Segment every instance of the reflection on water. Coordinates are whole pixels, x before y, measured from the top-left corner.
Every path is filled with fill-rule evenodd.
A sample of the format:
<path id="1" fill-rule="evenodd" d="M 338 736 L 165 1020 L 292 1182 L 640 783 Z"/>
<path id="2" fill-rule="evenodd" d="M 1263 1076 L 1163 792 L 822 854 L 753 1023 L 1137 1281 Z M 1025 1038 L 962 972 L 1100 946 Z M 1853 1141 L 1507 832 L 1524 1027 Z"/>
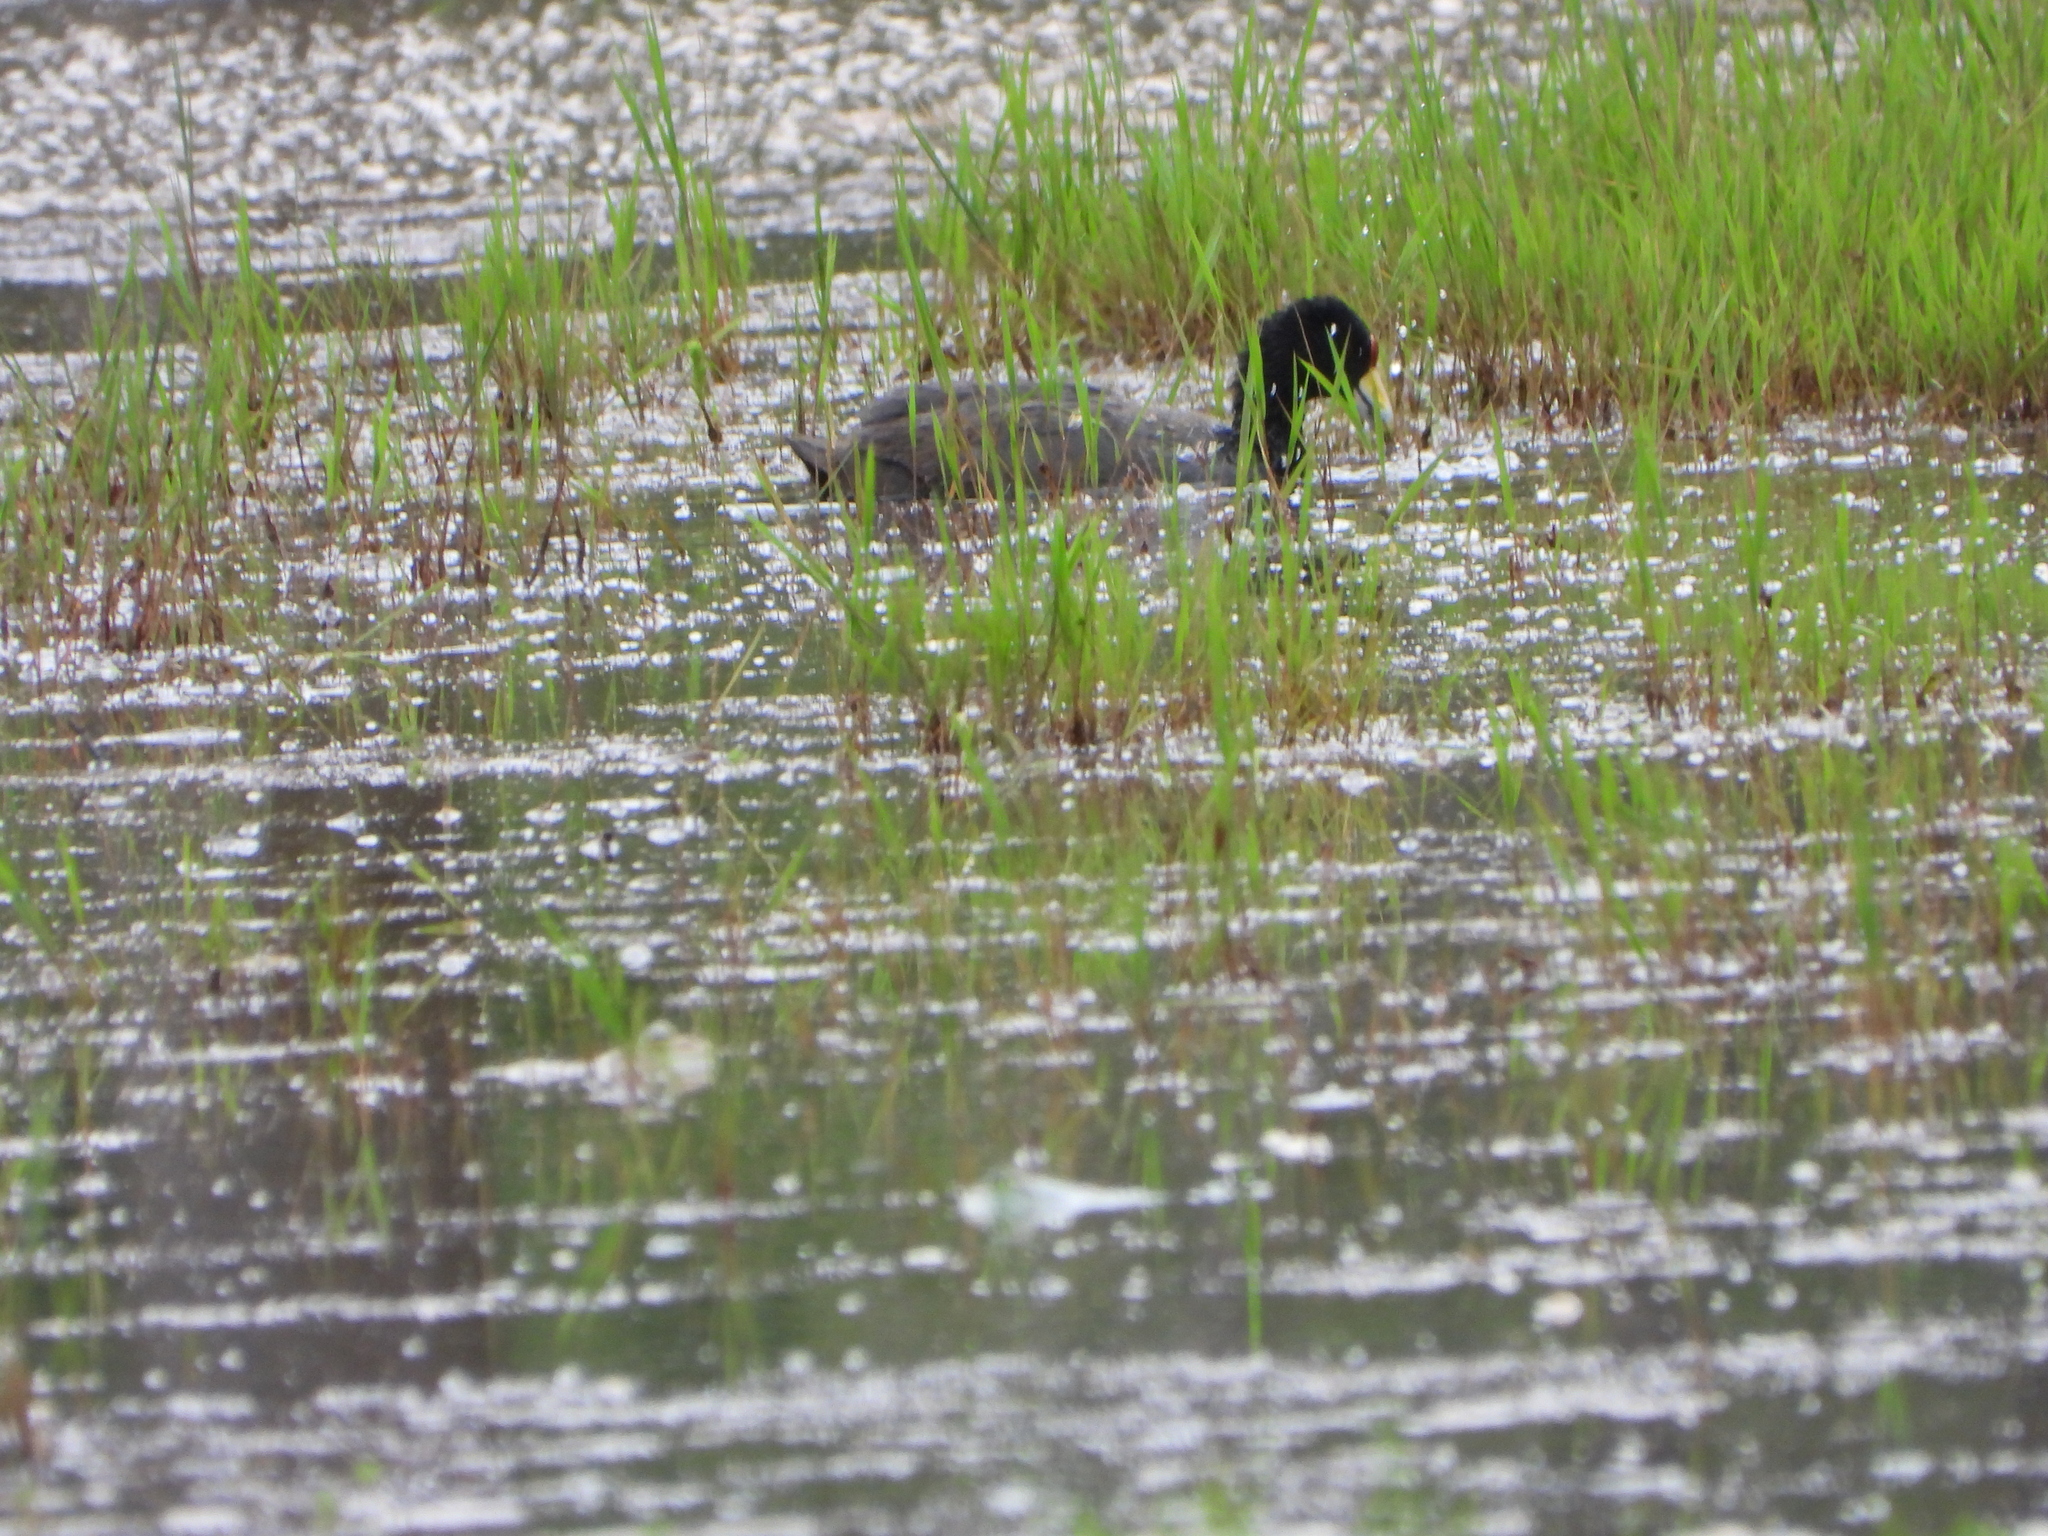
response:
<path id="1" fill-rule="evenodd" d="M 1674 467 L 1669 500 L 1700 539 L 1645 553 L 1611 443 L 1440 434 L 1441 462 L 1336 463 L 1317 535 L 1378 583 L 1359 621 L 1388 650 L 1384 706 L 1342 739 L 1266 740 L 1233 778 L 1210 733 L 1161 720 L 1134 745 L 935 757 L 918 705 L 851 681 L 834 613 L 789 555 L 836 548 L 828 515 L 759 498 L 801 477 L 785 450 L 804 294 L 759 294 L 715 449 L 688 404 L 604 405 L 583 425 L 627 533 L 484 592 L 412 586 L 402 552 L 289 511 L 270 626 L 213 648 L 128 657 L 0 640 L 0 1323 L 33 1362 L 40 1461 L 0 1460 L 0 1528 L 57 1532 L 695 1528 L 831 1532 L 1184 1528 L 1518 1532 L 1948 1528 L 1965 1512 L 2016 1522 L 2048 1501 L 2048 1210 L 2040 910 L 2023 881 L 2043 817 L 2039 658 L 2015 643 L 2005 688 L 1973 695 L 1931 670 L 1864 714 L 1791 670 L 1823 642 L 1776 583 L 1743 594 L 1796 703 L 1723 722 L 1672 711 L 1626 587 L 1712 597 L 1739 540 L 1838 528 L 1843 569 L 1903 565 L 1919 548 L 2048 580 L 2036 446 L 1930 432 L 1792 427 L 1755 452 Z M 173 59 L 191 96 L 200 223 L 217 232 L 243 195 L 271 252 L 311 264 L 336 226 L 346 250 L 441 262 L 474 239 L 514 153 L 534 182 L 581 199 L 627 173 L 629 135 L 610 71 L 637 65 L 638 19 L 604 11 L 47 8 L 11 13 L 0 94 L 0 261 L 22 341 L 78 334 L 81 269 L 119 265 L 126 234 L 176 183 Z M 1104 22 L 1092 10 L 695 7 L 659 18 L 705 114 L 707 152 L 759 230 L 874 222 L 886 211 L 906 105 L 941 122 L 978 110 L 999 52 L 1032 46 L 1049 82 Z M 1538 746 L 1492 713 L 1515 673 L 1589 751 L 1635 743 L 1643 776 L 1603 812 L 1666 784 L 1677 808 L 1598 868 L 1495 805 Z M 1804 807 L 1847 766 L 1918 785 L 1882 810 L 1914 834 L 1880 857 L 1786 818 L 1745 825 L 1715 787 L 1779 783 Z M 1227 58 L 1235 20 L 1219 9 L 1120 16 L 1138 90 Z M 1309 72 L 1334 105 L 1360 112 L 1419 15 L 1352 8 Z M 1759 460 L 1777 479 L 1772 525 L 1739 524 Z M 1166 559 L 1148 535 L 1120 552 L 1151 580 Z M 856 357 L 833 398 L 872 387 Z"/>
<path id="2" fill-rule="evenodd" d="M 468 1530 L 637 1526 L 827 1531 L 1302 1526 L 1573 1532 L 1691 1525 L 1944 1528 L 1958 1511 L 2020 1514 L 2048 1494 L 2048 1197 L 2038 1177 L 2041 969 L 2031 943 L 1951 984 L 1942 1016 L 1901 1030 L 1853 998 L 1854 965 L 1807 926 L 1851 899 L 1735 842 L 1713 856 L 1786 930 L 1773 957 L 1712 937 L 1668 956 L 1611 944 L 1587 890 L 1548 879 L 1541 846 L 1485 813 L 1496 745 L 1483 714 L 1427 708 L 1458 655 L 1514 655 L 1589 741 L 1644 738 L 1702 784 L 1855 734 L 1842 720 L 1790 717 L 1757 737 L 1660 726 L 1639 703 L 1640 638 L 1610 598 L 1622 572 L 1600 448 L 1521 440 L 1509 461 L 1518 502 L 1558 521 L 1540 572 L 1493 521 L 1500 461 L 1489 439 L 1450 454 L 1397 529 L 1374 509 L 1417 465 L 1342 464 L 1335 531 L 1379 560 L 1396 696 L 1357 739 L 1267 744 L 1249 817 L 1273 850 L 1257 876 L 1162 853 L 1157 839 L 1214 791 L 1208 739 L 993 761 L 985 788 L 925 753 L 917 717 L 876 699 L 855 731 L 817 599 L 775 541 L 827 528 L 750 522 L 751 456 L 773 453 L 785 337 L 760 337 L 756 399 L 736 390 L 728 473 L 601 549 L 591 572 L 520 589 L 499 607 L 357 581 L 288 581 L 276 640 L 150 661 L 11 655 L 0 785 L 22 896 L 5 931 L 6 1308 L 36 1364 L 45 1461 L 9 1467 L 9 1528 Z M 2030 462 L 1931 435 L 1863 443 L 1789 433 L 1772 448 L 1785 518 L 1864 496 L 1874 534 L 1976 473 L 2019 561 L 2041 557 Z M 2001 817 L 2037 818 L 2040 721 L 2016 703 L 1929 747 Z M 1711 524 L 1741 492 L 1727 461 L 1674 471 L 1673 496 Z"/>
<path id="3" fill-rule="evenodd" d="M 336 233 L 344 256 L 448 264 L 476 248 L 515 159 L 539 194 L 572 204 L 585 229 L 603 229 L 602 192 L 634 177 L 639 150 L 614 76 L 647 74 L 640 10 L 571 4 L 392 11 L 380 6 L 56 5 L 15 9 L 0 30 L 0 279 L 65 282 L 120 272 L 134 228 L 152 245 L 158 216 L 194 194 L 205 246 L 227 243 L 241 202 L 268 257 L 286 267 L 321 268 Z M 1049 88 L 1078 70 L 1111 25 L 1123 40 L 1134 93 L 1167 100 L 1175 74 L 1197 84 L 1228 65 L 1242 16 L 1230 6 L 1132 7 L 1115 15 L 1075 4 L 863 5 L 702 1 L 652 8 L 700 154 L 749 230 L 809 233 L 819 203 L 828 226 L 854 230 L 888 223 L 899 156 L 915 179 L 921 165 L 907 121 L 923 120 L 947 138 L 956 123 L 992 117 L 998 61 L 1030 52 L 1036 77 Z M 1523 30 L 1521 4 L 1438 0 L 1423 11 L 1388 0 L 1325 8 L 1307 77 L 1328 109 L 1367 114 L 1418 26 L 1453 39 L 1479 24 L 1511 36 Z M 1283 7 L 1261 13 L 1277 49 L 1294 49 L 1303 10 Z M 180 87 L 191 110 L 191 159 L 185 163 L 177 108 Z"/>

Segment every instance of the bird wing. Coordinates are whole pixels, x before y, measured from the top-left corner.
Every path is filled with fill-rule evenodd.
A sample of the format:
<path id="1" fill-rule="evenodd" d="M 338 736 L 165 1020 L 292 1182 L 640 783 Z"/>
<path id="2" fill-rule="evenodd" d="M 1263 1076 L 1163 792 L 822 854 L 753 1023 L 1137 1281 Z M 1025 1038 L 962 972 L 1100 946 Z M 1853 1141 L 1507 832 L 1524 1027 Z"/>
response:
<path id="1" fill-rule="evenodd" d="M 873 457 L 876 495 L 906 500 L 953 493 L 981 497 L 1019 488 L 1042 492 L 1212 479 L 1212 456 L 1221 424 L 1202 414 L 1132 402 L 1094 387 L 1064 383 L 1038 388 L 959 380 L 950 391 L 930 381 L 897 387 L 867 404 L 852 431 L 828 447 L 812 439 L 792 439 L 792 447 L 821 484 L 854 492 L 862 457 Z"/>
<path id="2" fill-rule="evenodd" d="M 1119 439 L 1103 422 L 1104 395 L 1099 389 L 1062 385 L 1043 390 L 962 380 L 950 391 L 932 382 L 904 386 L 875 399 L 861 414 L 842 461 L 870 452 L 878 463 L 878 481 L 899 474 L 916 497 L 951 492 L 983 497 L 1020 484 L 1043 490 L 1097 481 L 1120 469 Z M 1091 439 L 1097 471 L 1089 473 Z"/>

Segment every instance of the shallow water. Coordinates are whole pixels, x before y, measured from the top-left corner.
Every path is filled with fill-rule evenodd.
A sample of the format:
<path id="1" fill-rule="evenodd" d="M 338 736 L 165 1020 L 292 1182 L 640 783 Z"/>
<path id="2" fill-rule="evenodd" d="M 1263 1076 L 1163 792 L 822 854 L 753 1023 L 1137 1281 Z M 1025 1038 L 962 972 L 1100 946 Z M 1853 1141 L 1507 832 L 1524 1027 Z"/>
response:
<path id="1" fill-rule="evenodd" d="M 268 260 L 314 271 L 341 257 L 449 265 L 477 246 L 516 160 L 538 198 L 601 230 L 604 193 L 633 179 L 639 150 L 615 76 L 649 81 L 640 13 L 582 4 L 407 8 L 378 5 L 106 5 L 61 1 L 0 11 L 0 279 L 17 284 L 118 276 L 136 231 L 149 261 L 159 215 L 191 201 L 202 251 L 227 245 L 242 202 Z M 1107 24 L 1117 30 L 1135 98 L 1169 101 L 1176 76 L 1197 88 L 1227 68 L 1239 32 L 1239 13 L 1223 5 L 1129 6 L 1112 19 L 1072 3 L 839 5 L 720 0 L 652 8 L 694 144 L 749 231 L 798 232 L 887 226 L 899 162 L 918 180 L 921 164 L 909 120 L 949 137 L 959 121 L 987 120 L 996 105 L 998 61 L 1030 54 L 1036 79 L 1049 88 L 1077 73 Z M 1383 0 L 1362 0 L 1326 17 L 1306 63 L 1320 109 L 1366 114 L 1408 54 L 1411 26 L 1455 44 L 1478 27 L 1513 39 L 1540 13 L 1516 1 L 1439 0 L 1422 12 Z M 1276 48 L 1294 48 L 1304 10 L 1285 6 L 1265 15 Z M 179 90 L 190 111 L 189 159 L 179 125 Z"/>
<path id="2" fill-rule="evenodd" d="M 831 613 L 776 540 L 833 548 L 832 522 L 798 499 L 786 524 L 758 499 L 757 458 L 782 482 L 790 310 L 767 303 L 715 453 L 675 418 L 597 420 L 647 528 L 489 600 L 410 589 L 396 556 L 304 557 L 271 628 L 242 646 L 129 661 L 84 648 L 9 654 L 0 777 L 10 856 L 40 915 L 12 903 L 4 952 L 8 1313 L 35 1368 L 39 1462 L 8 1466 L 5 1529 L 434 1531 L 639 1528 L 786 1531 L 1156 1529 L 1942 1529 L 1963 1512 L 2016 1519 L 2048 1500 L 2048 1193 L 2039 1179 L 2042 964 L 2029 927 L 2002 956 L 1963 921 L 1912 957 L 1940 1001 L 1916 1024 L 1889 1015 L 1848 941 L 1852 889 L 1709 825 L 1709 866 L 1789 947 L 1759 956 L 1741 923 L 1677 946 L 1617 944 L 1596 887 L 1484 810 L 1497 767 L 1483 706 L 1428 703 L 1512 655 L 1588 745 L 1626 742 L 1706 785 L 1814 743 L 1943 741 L 1958 789 L 1927 808 L 1957 827 L 2039 825 L 2041 721 L 2031 701 L 1927 705 L 1888 723 L 1822 713 L 1722 731 L 1645 709 L 1637 627 L 1619 614 L 1617 444 L 1439 430 L 1437 465 L 1397 526 L 1383 513 L 1426 460 L 1341 458 L 1324 537 L 1380 560 L 1392 691 L 1383 714 L 1340 740 L 1266 741 L 1245 785 L 1275 839 L 1253 875 L 1161 853 L 1158 838 L 1212 792 L 1217 754 L 1206 732 L 1164 733 L 1135 748 L 992 756 L 985 789 L 927 750 L 915 708 L 841 689 Z M 1671 465 L 1672 501 L 1711 526 L 1768 458 L 1782 523 L 1861 507 L 1871 540 L 1976 478 L 2022 570 L 2045 556 L 2032 446 L 1877 424 L 1788 430 L 1754 455 Z M 1937 851 L 1919 872 L 1933 900 L 1967 873 Z M 1526 532 L 1500 522 L 1502 462 Z"/>
<path id="3" fill-rule="evenodd" d="M 1211 731 L 1155 719 L 1124 744 L 936 755 L 917 701 L 854 686 L 832 602 L 789 558 L 844 549 L 783 447 L 808 295 L 760 292 L 714 448 L 680 388 L 642 412 L 596 404 L 577 449 L 617 511 L 581 560 L 570 543 L 483 591 L 416 585 L 395 516 L 385 543 L 288 506 L 274 609 L 229 643 L 131 657 L 11 629 L 0 643 L 0 811 L 11 890 L 0 918 L 0 1324 L 33 1366 L 36 1460 L 0 1459 L 0 1530 L 173 1532 L 709 1529 L 769 1532 L 1947 1530 L 1965 1514 L 2019 1526 L 2048 1509 L 2048 1148 L 2040 902 L 2000 909 L 1987 868 L 2043 835 L 2040 656 L 2018 641 L 2002 691 L 1922 669 L 1882 711 L 1839 702 L 1712 715 L 1696 671 L 1653 686 L 1629 583 L 1648 570 L 1676 610 L 1725 584 L 1743 500 L 1768 468 L 1776 537 L 1836 526 L 1859 573 L 1934 541 L 1964 568 L 1973 483 L 2002 569 L 2048 582 L 2037 441 L 1881 420 L 1794 424 L 1758 445 L 1667 444 L 1668 523 L 1703 535 L 1637 561 L 1628 444 L 1449 420 L 1382 461 L 1337 435 L 1316 538 L 1379 581 L 1355 632 L 1387 647 L 1385 694 L 1358 730 L 1260 741 L 1230 765 Z M 172 61 L 192 102 L 197 223 L 214 240 L 246 195 L 262 250 L 289 269 L 384 253 L 429 271 L 474 246 L 511 156 L 587 221 L 630 144 L 610 71 L 637 65 L 637 20 L 599 11 L 45 6 L 8 12 L 0 102 L 0 328 L 38 342 L 77 335 L 85 289 L 178 186 Z M 885 218 L 907 105 L 935 124 L 982 110 L 998 54 L 1031 45 L 1049 81 L 1101 22 L 1074 7 L 698 7 L 660 14 L 672 61 L 688 61 L 721 182 L 762 237 Z M 1549 703 L 1587 757 L 1632 754 L 1692 798 L 1600 869 L 1573 851 L 1569 815 L 1502 817 L 1500 755 L 1536 771 L 1530 720 L 1502 725 L 1511 672 Z M 1751 821 L 1744 789 L 1778 776 L 1814 797 L 1827 764 L 1918 764 L 1926 786 L 1892 806 L 1904 862 Z M 1457 45 L 1477 26 L 1527 36 L 1521 8 L 1347 11 L 1361 51 L 1311 56 L 1331 110 L 1363 112 L 1418 21 Z M 1212 7 L 1118 19 L 1140 91 L 1228 59 L 1230 18 Z M 1121 554 L 1163 586 L 1160 506 L 1142 505 Z M 888 370 L 855 331 L 834 390 L 844 408 Z M 1771 613 L 1795 659 L 1806 622 L 1789 596 Z M 880 280 L 846 276 L 839 312 L 858 318 Z M 899 542 L 891 575 L 943 570 Z"/>

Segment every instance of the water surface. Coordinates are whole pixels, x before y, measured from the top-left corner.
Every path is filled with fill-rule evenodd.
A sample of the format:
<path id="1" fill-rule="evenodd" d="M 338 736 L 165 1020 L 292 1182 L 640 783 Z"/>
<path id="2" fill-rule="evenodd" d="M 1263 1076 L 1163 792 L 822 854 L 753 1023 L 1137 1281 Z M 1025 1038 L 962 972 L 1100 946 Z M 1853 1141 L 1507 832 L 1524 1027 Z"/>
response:
<path id="1" fill-rule="evenodd" d="M 778 439 L 795 323 L 765 305 L 719 451 L 688 446 L 687 414 L 590 423 L 615 438 L 637 528 L 490 595 L 413 588 L 396 560 L 309 543 L 288 571 L 274 628 L 244 643 L 129 660 L 80 646 L 7 656 L 7 851 L 40 910 L 5 929 L 7 1307 L 36 1370 L 41 1462 L 10 1467 L 12 1527 L 45 1531 L 656 1529 L 815 1531 L 1136 1528 L 1583 1530 L 1943 1527 L 1962 1510 L 2018 1517 L 2048 1495 L 2048 1306 L 2038 951 L 2029 928 L 2005 956 L 1961 926 L 1911 961 L 1945 977 L 1933 1018 L 1888 1019 L 1842 939 L 1854 893 L 1712 828 L 1705 856 L 1794 947 L 1757 955 L 1739 930 L 1640 950 L 1616 943 L 1597 890 L 1488 812 L 1497 744 L 1484 711 L 1428 703 L 1475 668 L 1514 657 L 1589 744 L 1629 742 L 1703 785 L 1811 745 L 1950 736 L 1958 792 L 1927 813 L 2038 827 L 2041 719 L 2029 699 L 1884 721 L 1823 715 L 1719 732 L 1643 706 L 1640 635 L 1613 596 L 1626 575 L 1613 442 L 1457 436 L 1398 526 L 1384 512 L 1426 461 L 1343 458 L 1329 537 L 1379 560 L 1393 685 L 1382 716 L 1339 738 L 1264 742 L 1239 793 L 1273 840 L 1256 873 L 1161 851 L 1214 788 L 1215 742 L 1173 730 L 1127 749 L 1010 751 L 978 788 L 904 701 L 848 699 L 831 608 L 782 545 L 837 547 L 828 511 L 763 503 L 753 461 L 795 491 Z M 1875 541 L 1976 477 L 2023 565 L 2039 558 L 2041 477 L 2017 446 L 1885 426 L 1788 431 L 1764 446 L 1787 522 L 1859 497 Z M 1672 464 L 1670 493 L 1704 528 L 1732 514 L 1758 457 Z M 1500 468 L 1536 532 L 1501 525 Z"/>

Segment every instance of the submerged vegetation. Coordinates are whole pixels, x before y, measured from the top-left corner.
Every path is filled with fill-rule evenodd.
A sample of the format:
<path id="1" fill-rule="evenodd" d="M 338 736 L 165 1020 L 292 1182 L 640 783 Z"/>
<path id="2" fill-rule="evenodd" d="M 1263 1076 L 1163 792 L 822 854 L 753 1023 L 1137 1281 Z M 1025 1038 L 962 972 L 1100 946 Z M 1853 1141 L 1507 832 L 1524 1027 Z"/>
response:
<path id="1" fill-rule="evenodd" d="M 821 237 L 815 338 L 802 351 L 795 426 L 829 425 L 834 370 L 851 363 L 868 379 L 974 367 L 1001 376 L 1059 373 L 1086 347 L 1173 357 L 1234 353 L 1250 320 L 1286 292 L 1345 292 L 1401 354 L 1407 410 L 1418 423 L 1514 407 L 1553 425 L 1612 421 L 1697 431 L 1717 448 L 1792 411 L 1918 402 L 1938 414 L 2031 415 L 2048 365 L 2048 21 L 2016 0 L 1945 7 L 1898 3 L 1813 28 L 1752 21 L 1698 6 L 1627 21 L 1571 9 L 1553 25 L 1540 69 L 1484 56 L 1462 101 L 1420 50 L 1391 110 L 1374 122 L 1310 114 L 1301 62 L 1275 64 L 1251 31 L 1228 79 L 1152 113 L 1131 102 L 1114 59 L 1053 97 L 1011 68 L 997 121 L 946 150 L 928 139 L 932 194 L 898 209 L 905 280 L 876 290 L 890 321 L 840 357 L 830 242 Z M 203 271 L 190 231 L 167 219 L 150 281 L 131 272 L 101 307 L 87 347 L 50 370 L 17 368 L 0 453 L 0 625 L 18 643 L 82 635 L 128 650 L 223 639 L 268 604 L 280 554 L 305 548 L 403 550 L 413 585 L 531 580 L 552 556 L 586 553 L 614 452 L 598 418 L 610 402 L 633 415 L 686 398 L 711 449 L 723 442 L 719 390 L 737 376 L 750 261 L 712 183 L 686 152 L 659 41 L 648 31 L 653 94 L 625 88 L 657 217 L 635 179 L 594 234 L 551 223 L 518 177 L 491 233 L 460 276 L 425 290 L 370 270 L 288 290 L 254 265 L 245 228 L 228 272 Z"/>
<path id="2" fill-rule="evenodd" d="M 2032 8 L 1976 0 L 1778 32 L 1705 9 L 1617 22 L 1569 11 L 1540 74 L 1492 65 L 1460 107 L 1425 56 L 1384 123 L 1310 122 L 1303 73 L 1249 43 L 1217 92 L 1141 114 L 1112 67 L 1051 100 L 1018 68 L 992 138 L 933 151 L 933 193 L 901 201 L 902 271 L 844 275 L 822 230 L 809 284 L 760 285 L 661 84 L 631 101 L 645 177 L 581 232 L 522 179 L 463 270 L 432 285 L 365 270 L 291 287 L 249 256 L 215 273 L 172 218 L 155 278 L 129 273 L 72 356 L 16 359 L 0 443 L 0 645 L 7 704 L 0 865 L 12 1075 L 0 1095 L 0 1312 L 81 1417 L 109 1395 L 162 1438 L 238 1433 L 171 1392 L 264 1402 L 310 1391 L 295 1328 L 331 1329 L 417 1398 L 327 1395 L 305 1409 L 305 1486 L 367 1485 L 441 1412 L 475 1429 L 492 1474 L 556 1431 L 554 1392 L 650 1479 L 703 1476 L 668 1505 L 606 1504 L 543 1448 L 530 1498 L 562 1524 L 777 1512 L 773 1444 L 880 1446 L 889 1496 L 974 1526 L 990 1467 L 1088 1465 L 1041 1525 L 1153 1529 L 1152 1468 L 1189 1521 L 1251 1529 L 1258 1508 L 1400 1530 L 1505 1508 L 1558 1531 L 1722 1516 L 1932 1530 L 2036 1502 L 2042 1473 L 2010 1451 L 2037 1415 L 2048 896 L 2042 669 L 2048 634 L 2048 486 L 2028 449 L 2041 394 L 2046 26 Z M 1389 444 L 1332 411 L 1290 483 L 1147 498 L 1008 496 L 906 509 L 814 500 L 784 446 L 905 373 L 1050 379 L 1104 347 L 1207 369 L 1282 292 L 1345 291 L 1401 344 L 1408 424 Z M 1142 1434 L 1060 1412 L 987 1416 L 1006 1391 L 1128 1404 Z M 759 1392 L 729 1426 L 692 1404 L 687 1456 L 655 1394 Z M 632 1377 L 633 1391 L 548 1373 L 567 1360 Z M 1292 1489 L 1274 1466 L 1324 1468 L 1334 1491 Z M 821 1369 L 896 1399 L 803 1385 Z"/>
<path id="3" fill-rule="evenodd" d="M 610 399 L 641 415 L 667 393 L 694 399 L 706 435 L 718 439 L 713 386 L 732 377 L 748 285 L 748 246 L 731 230 L 716 192 L 680 151 L 659 45 L 649 32 L 649 57 L 662 84 L 652 103 L 631 102 L 667 212 L 666 223 L 646 218 L 637 181 L 610 202 L 609 245 L 597 251 L 529 205 L 520 171 L 483 244 L 456 278 L 427 287 L 380 269 L 337 271 L 290 291 L 254 264 L 245 216 L 227 272 L 205 271 L 184 222 L 166 218 L 156 253 L 161 276 L 145 280 L 135 263 L 97 311 L 86 349 L 32 370 L 15 358 L 9 417 L 0 432 L 0 636 L 27 650 L 77 637 L 128 652 L 241 639 L 263 627 L 291 561 L 396 563 L 412 590 L 535 580 L 552 557 L 574 565 L 588 555 L 593 510 L 605 505 L 606 452 L 592 425 Z"/>

